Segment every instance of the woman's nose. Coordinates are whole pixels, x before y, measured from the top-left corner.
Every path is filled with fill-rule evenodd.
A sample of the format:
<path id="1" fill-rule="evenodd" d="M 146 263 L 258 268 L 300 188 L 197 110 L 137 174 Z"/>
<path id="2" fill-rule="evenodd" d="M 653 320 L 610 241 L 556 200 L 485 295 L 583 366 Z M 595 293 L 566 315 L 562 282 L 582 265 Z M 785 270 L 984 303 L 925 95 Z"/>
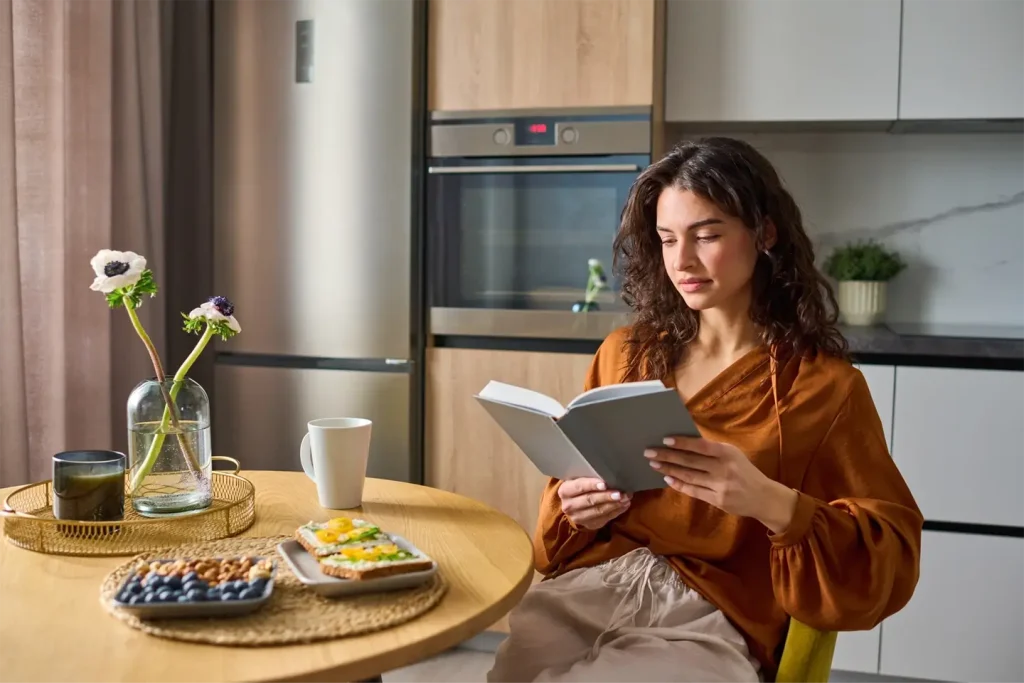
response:
<path id="1" fill-rule="evenodd" d="M 677 242 L 673 256 L 673 265 L 676 271 L 685 271 L 696 262 L 696 254 L 694 246 L 691 241 L 683 239 Z"/>

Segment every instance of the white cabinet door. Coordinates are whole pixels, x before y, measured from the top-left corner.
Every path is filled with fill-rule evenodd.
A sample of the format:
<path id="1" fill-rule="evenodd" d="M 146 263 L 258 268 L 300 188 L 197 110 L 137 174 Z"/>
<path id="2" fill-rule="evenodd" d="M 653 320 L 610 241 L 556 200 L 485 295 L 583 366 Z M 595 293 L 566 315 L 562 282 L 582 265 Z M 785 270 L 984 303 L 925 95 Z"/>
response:
<path id="1" fill-rule="evenodd" d="M 891 453 L 892 447 L 893 413 L 896 367 L 891 365 L 866 365 L 858 364 L 856 366 L 864 376 L 873 400 L 882 423 L 887 445 Z"/>
<path id="2" fill-rule="evenodd" d="M 1024 372 L 913 367 L 896 368 L 893 444 L 892 455 L 927 520 L 1014 526 L 1024 526 L 1024 502 L 1019 494 L 1024 477 Z"/>
<path id="3" fill-rule="evenodd" d="M 923 535 L 920 579 L 913 598 L 905 608 L 885 621 L 882 641 L 880 671 L 882 675 L 954 681 L 1024 681 L 1024 649 L 1021 638 L 1024 627 L 1024 539 L 925 531 Z"/>
<path id="4" fill-rule="evenodd" d="M 1020 0 L 904 0 L 902 38 L 899 113 L 900 119 L 987 119 L 1024 117 L 1024 3 Z"/>
<path id="5" fill-rule="evenodd" d="M 834 670 L 864 673 L 877 673 L 883 624 L 868 631 L 844 632 L 838 634 L 832 665 Z M 864 376 L 881 420 L 888 447 L 892 447 L 891 439 L 895 382 L 895 367 L 891 365 L 870 365 L 856 364 Z"/>
<path id="6" fill-rule="evenodd" d="M 666 119 L 670 121 L 713 122 L 837 120 L 894 120 L 897 115 L 900 24 L 900 0 L 669 0 L 666 12 Z"/>

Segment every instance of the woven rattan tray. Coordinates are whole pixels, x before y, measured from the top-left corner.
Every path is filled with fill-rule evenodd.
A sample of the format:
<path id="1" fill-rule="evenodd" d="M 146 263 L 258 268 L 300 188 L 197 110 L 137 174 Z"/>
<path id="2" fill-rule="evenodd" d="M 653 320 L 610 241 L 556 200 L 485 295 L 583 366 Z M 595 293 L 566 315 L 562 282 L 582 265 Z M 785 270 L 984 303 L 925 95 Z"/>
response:
<path id="1" fill-rule="evenodd" d="M 130 555 L 183 544 L 226 538 L 243 532 L 253 524 L 255 517 L 255 488 L 251 482 L 236 474 L 216 471 L 211 474 L 213 504 L 205 510 L 178 517 L 158 518 L 142 517 L 132 508 L 130 495 L 126 495 L 124 520 L 113 522 L 81 522 L 55 519 L 52 513 L 52 488 L 49 480 L 22 487 L 12 492 L 4 502 L 0 515 L 4 518 L 3 531 L 9 542 L 18 547 L 47 554 L 85 556 L 113 556 Z"/>

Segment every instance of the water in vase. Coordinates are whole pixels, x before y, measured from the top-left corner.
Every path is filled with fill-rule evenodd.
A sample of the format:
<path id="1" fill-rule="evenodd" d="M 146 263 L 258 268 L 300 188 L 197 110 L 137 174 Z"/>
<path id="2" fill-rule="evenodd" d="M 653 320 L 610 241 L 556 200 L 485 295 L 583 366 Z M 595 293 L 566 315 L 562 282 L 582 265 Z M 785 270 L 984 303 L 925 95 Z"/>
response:
<path id="1" fill-rule="evenodd" d="M 132 466 L 129 477 L 130 485 L 136 484 L 131 498 L 134 509 L 143 515 L 161 515 L 188 512 L 208 508 L 212 500 L 211 485 L 211 431 L 208 423 L 202 424 L 195 421 L 179 421 L 178 427 L 167 425 L 163 430 L 159 421 L 136 423 L 130 431 L 130 454 Z M 151 470 L 143 475 L 142 470 L 148 455 L 155 452 Z M 190 460 L 195 464 L 190 467 Z"/>

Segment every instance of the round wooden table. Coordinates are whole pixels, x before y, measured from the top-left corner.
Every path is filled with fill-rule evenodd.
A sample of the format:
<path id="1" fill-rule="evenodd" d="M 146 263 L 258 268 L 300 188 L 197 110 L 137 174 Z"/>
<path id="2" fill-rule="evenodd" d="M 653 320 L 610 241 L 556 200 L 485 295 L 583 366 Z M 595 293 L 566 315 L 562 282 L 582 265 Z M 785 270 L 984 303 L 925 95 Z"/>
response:
<path id="1" fill-rule="evenodd" d="M 490 627 L 516 603 L 532 582 L 532 547 L 527 534 L 511 518 L 468 498 L 428 487 L 367 478 L 361 515 L 411 540 L 436 560 L 450 587 L 438 606 L 411 621 L 376 633 L 313 644 L 251 648 L 199 645 L 153 637 L 128 627 L 105 612 L 99 601 L 100 584 L 107 573 L 128 558 L 91 558 L 54 556 L 18 549 L 5 540 L 0 543 L 0 681 L 158 681 L 363 680 L 440 653 Z M 318 505 L 315 484 L 300 472 L 242 472 L 257 487 L 257 521 L 242 536 L 291 535 L 300 524 L 339 515 Z M 0 490 L 1 501 L 13 489 Z"/>

